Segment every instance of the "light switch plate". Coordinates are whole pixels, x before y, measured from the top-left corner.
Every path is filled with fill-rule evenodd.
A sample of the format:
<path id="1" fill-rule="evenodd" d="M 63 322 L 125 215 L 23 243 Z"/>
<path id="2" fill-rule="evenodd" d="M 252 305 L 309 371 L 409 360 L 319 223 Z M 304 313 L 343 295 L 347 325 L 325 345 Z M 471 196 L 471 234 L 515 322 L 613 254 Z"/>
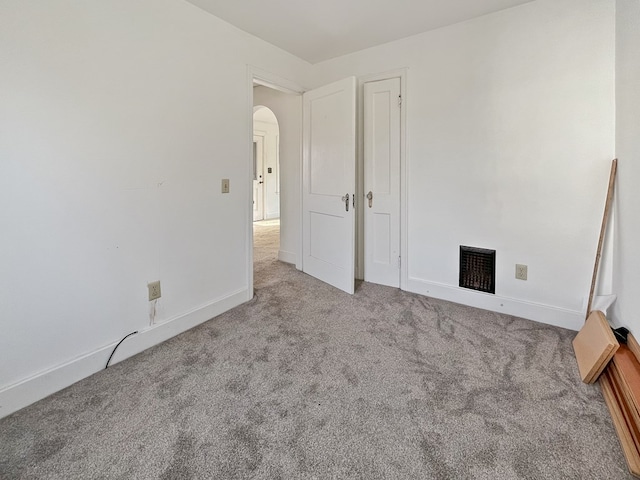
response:
<path id="1" fill-rule="evenodd" d="M 230 184 L 229 179 L 222 179 L 221 192 L 224 193 L 229 193 L 230 189 Z"/>

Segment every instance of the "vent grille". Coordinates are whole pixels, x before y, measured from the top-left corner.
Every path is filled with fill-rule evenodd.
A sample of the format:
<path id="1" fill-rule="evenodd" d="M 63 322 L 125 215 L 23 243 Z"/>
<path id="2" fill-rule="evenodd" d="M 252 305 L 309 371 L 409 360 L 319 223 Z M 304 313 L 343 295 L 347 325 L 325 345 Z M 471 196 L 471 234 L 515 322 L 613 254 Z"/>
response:
<path id="1" fill-rule="evenodd" d="M 464 246 L 460 246 L 460 257 L 459 286 L 465 288 L 471 289 L 488 293 L 495 294 L 495 267 L 496 251 L 487 249 Z"/>

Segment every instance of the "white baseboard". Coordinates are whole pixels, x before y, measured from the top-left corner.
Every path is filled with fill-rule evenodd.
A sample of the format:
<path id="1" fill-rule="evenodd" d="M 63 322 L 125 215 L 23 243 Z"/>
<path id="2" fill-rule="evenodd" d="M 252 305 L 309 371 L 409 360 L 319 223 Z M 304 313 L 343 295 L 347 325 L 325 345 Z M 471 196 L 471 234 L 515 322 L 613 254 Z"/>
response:
<path id="1" fill-rule="evenodd" d="M 283 262 L 291 264 L 296 264 L 296 257 L 295 253 L 279 250 L 278 255 L 278 259 Z"/>
<path id="2" fill-rule="evenodd" d="M 109 356 L 120 339 L 106 346 L 23 380 L 0 390 L 0 418 L 19 410 L 105 368 Z M 247 288 L 235 292 L 181 315 L 141 330 L 136 334 L 128 338 L 119 346 L 110 363 L 112 365 L 165 341 L 198 325 L 226 311 L 247 301 L 248 296 Z"/>
<path id="3" fill-rule="evenodd" d="M 454 286 L 436 283 L 414 278 L 409 278 L 407 284 L 407 291 L 452 302 L 483 309 L 515 316 L 576 331 L 581 329 L 585 320 L 583 312 L 509 298 L 461 288 Z"/>

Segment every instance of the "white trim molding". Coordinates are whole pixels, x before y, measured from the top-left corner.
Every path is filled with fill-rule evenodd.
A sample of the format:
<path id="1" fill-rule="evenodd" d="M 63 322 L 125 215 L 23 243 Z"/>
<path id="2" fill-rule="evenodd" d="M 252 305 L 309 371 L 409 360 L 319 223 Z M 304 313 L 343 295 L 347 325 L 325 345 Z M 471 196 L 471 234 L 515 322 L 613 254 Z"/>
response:
<path id="1" fill-rule="evenodd" d="M 278 260 L 283 262 L 286 263 L 294 265 L 296 264 L 296 259 L 297 257 L 295 253 L 281 250 L 279 250 L 278 255 Z"/>
<path id="2" fill-rule="evenodd" d="M 0 419 L 104 369 L 111 353 L 120 339 L 117 341 L 37 374 L 0 390 Z M 117 363 L 165 341 L 213 318 L 245 302 L 248 295 L 245 288 L 201 306 L 184 314 L 149 327 L 126 339 L 115 352 L 110 365 Z"/>
<path id="3" fill-rule="evenodd" d="M 432 282 L 409 277 L 406 291 L 430 297 L 449 301 L 460 304 L 531 320 L 576 331 L 580 330 L 584 323 L 584 312 L 576 311 L 548 305 L 524 301 L 466 289 L 454 286 Z"/>

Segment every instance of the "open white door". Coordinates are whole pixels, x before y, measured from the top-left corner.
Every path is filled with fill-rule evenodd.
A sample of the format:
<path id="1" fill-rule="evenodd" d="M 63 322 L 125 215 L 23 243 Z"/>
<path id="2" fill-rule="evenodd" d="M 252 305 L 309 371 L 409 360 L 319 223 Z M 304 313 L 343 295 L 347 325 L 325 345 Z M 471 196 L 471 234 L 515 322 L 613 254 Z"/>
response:
<path id="1" fill-rule="evenodd" d="M 253 139 L 254 141 L 254 167 L 253 190 L 253 221 L 259 221 L 264 219 L 264 178 L 263 174 L 264 166 L 264 137 L 262 136 L 254 135 Z"/>
<path id="2" fill-rule="evenodd" d="M 356 79 L 351 77 L 305 93 L 303 99 L 303 271 L 348 293 L 354 293 L 355 265 L 355 221 L 353 197 L 355 192 L 356 152 Z"/>
<path id="3" fill-rule="evenodd" d="M 400 104 L 400 96 L 401 82 L 399 77 L 364 84 L 364 191 L 366 195 L 364 209 L 365 234 L 364 238 L 365 268 L 364 275 L 365 281 L 395 287 L 400 287 L 400 133 L 401 129 Z"/>

